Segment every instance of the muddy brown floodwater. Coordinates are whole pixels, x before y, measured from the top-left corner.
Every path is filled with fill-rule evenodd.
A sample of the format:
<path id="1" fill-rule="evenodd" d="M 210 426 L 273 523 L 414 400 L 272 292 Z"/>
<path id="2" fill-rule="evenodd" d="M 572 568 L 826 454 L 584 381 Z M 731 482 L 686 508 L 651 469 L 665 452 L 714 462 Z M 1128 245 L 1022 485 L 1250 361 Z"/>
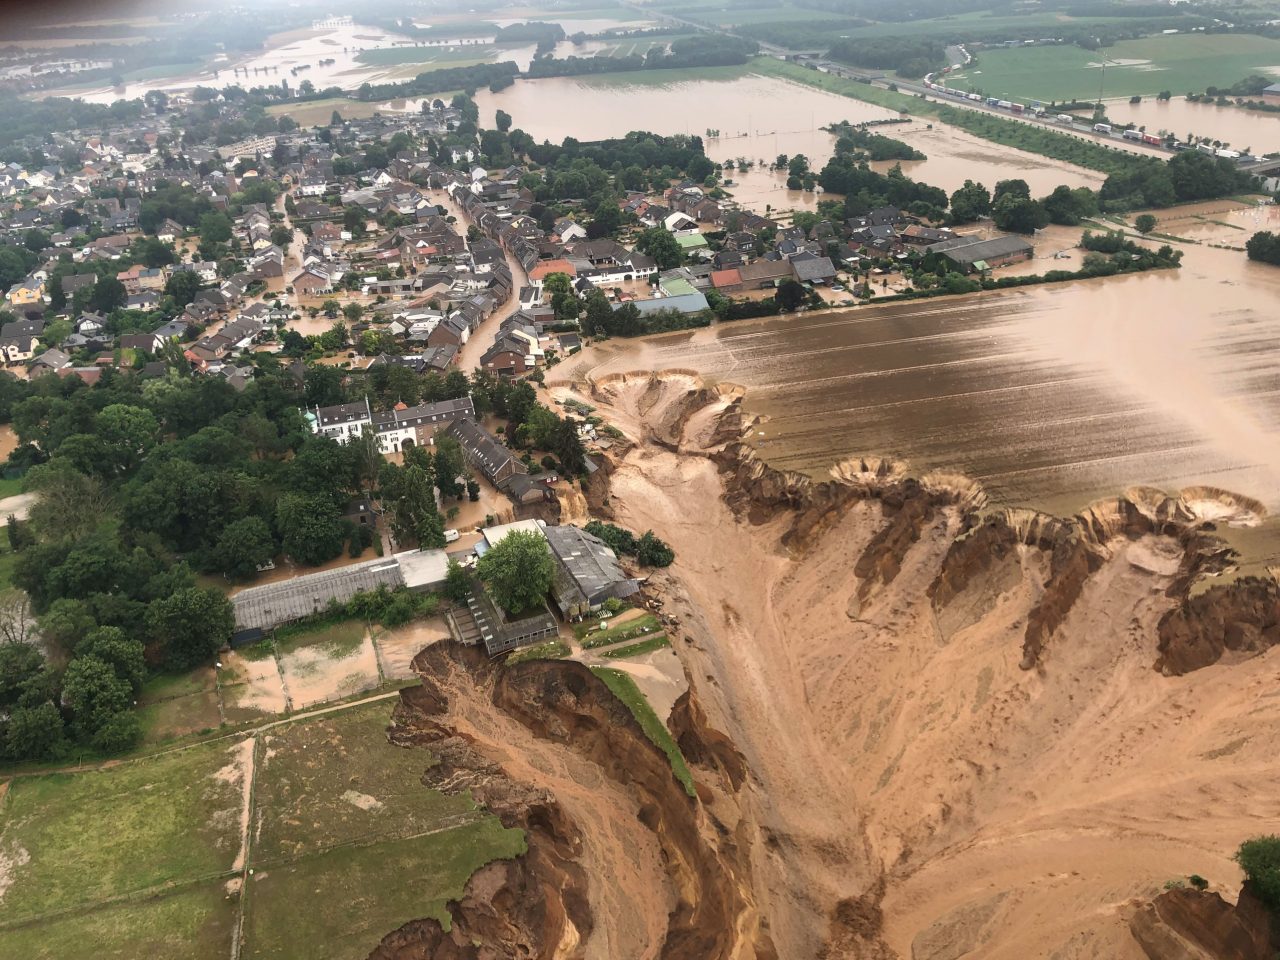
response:
<path id="1" fill-rule="evenodd" d="M 995 505 L 1028 506 L 1063 515 L 1138 483 L 1174 490 L 1200 483 L 1257 497 L 1273 512 L 1280 507 L 1280 323 L 1274 307 L 1280 292 L 1280 270 L 1247 261 L 1242 252 L 1187 244 L 1184 266 L 1179 270 L 986 294 L 783 317 L 593 347 L 556 370 L 554 380 L 640 370 L 685 369 L 747 387 L 746 410 L 762 419 L 751 441 L 770 465 L 821 476 L 849 457 L 882 457 L 904 462 L 913 476 L 940 469 L 979 480 Z M 1234 244 L 1273 222 L 1278 210 L 1228 205 L 1228 212 L 1168 213 L 1160 229 Z"/>
<path id="2" fill-rule="evenodd" d="M 750 75 L 728 80 L 691 80 L 658 85 L 629 83 L 606 78 L 557 78 L 518 83 L 496 94 L 481 90 L 476 96 L 483 124 L 500 108 L 513 115 L 515 124 L 539 140 L 592 139 L 621 136 L 635 130 L 704 136 L 707 155 L 720 162 L 741 158 L 768 163 L 779 154 L 804 154 L 816 170 L 832 155 L 835 138 L 820 128 L 845 119 L 855 123 L 896 118 L 895 111 L 776 78 Z M 953 192 L 968 178 L 986 179 L 989 188 L 997 179 L 1018 177 L 1026 180 L 1035 194 L 1047 193 L 1060 184 L 1097 187 L 1103 180 L 1097 173 L 984 141 L 941 123 L 914 120 L 883 131 L 918 147 L 928 160 L 903 164 L 904 171 L 914 178 Z M 761 210 L 766 202 L 776 209 L 813 208 L 817 197 L 785 189 L 785 177 L 758 168 L 745 175 L 733 174 L 742 187 L 729 189 L 744 205 Z M 873 165 L 882 172 L 894 165 L 889 162 Z M 718 130 L 718 136 L 707 137 L 708 129 Z"/>
<path id="3" fill-rule="evenodd" d="M 1280 114 L 1206 103 L 1193 103 L 1180 96 L 1167 101 L 1146 98 L 1139 104 L 1131 104 L 1126 100 L 1106 102 L 1106 110 L 1110 120 L 1121 123 L 1135 123 L 1153 132 L 1166 131 L 1183 140 L 1189 134 L 1221 140 L 1242 151 L 1248 148 L 1257 155 L 1280 149 Z"/>

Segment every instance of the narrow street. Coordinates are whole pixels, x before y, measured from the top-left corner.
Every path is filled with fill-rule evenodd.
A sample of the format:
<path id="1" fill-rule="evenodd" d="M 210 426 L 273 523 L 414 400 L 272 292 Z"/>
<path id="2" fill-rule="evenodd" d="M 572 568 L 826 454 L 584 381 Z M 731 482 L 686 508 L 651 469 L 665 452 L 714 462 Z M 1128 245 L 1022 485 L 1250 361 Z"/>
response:
<path id="1" fill-rule="evenodd" d="M 494 344 L 501 324 L 519 309 L 519 289 L 527 283 L 527 275 L 509 251 L 504 251 L 508 267 L 512 275 L 512 295 L 508 301 L 498 307 L 492 315 L 484 320 L 462 347 L 457 360 L 459 368 L 468 373 L 479 369 L 481 356 Z M 470 223 L 465 214 L 445 191 L 432 191 L 431 200 L 445 209 L 447 214 L 456 218 L 456 227 L 462 234 Z"/>

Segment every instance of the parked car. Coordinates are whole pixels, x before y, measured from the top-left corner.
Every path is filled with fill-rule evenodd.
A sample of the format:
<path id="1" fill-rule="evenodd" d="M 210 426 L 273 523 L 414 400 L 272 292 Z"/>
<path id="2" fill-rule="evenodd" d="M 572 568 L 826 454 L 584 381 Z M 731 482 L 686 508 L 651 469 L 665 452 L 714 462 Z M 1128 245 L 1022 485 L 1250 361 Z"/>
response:
<path id="1" fill-rule="evenodd" d="M 456 529 L 446 529 L 444 532 L 444 536 L 447 543 L 451 543 L 457 541 L 460 537 L 459 531 Z"/>

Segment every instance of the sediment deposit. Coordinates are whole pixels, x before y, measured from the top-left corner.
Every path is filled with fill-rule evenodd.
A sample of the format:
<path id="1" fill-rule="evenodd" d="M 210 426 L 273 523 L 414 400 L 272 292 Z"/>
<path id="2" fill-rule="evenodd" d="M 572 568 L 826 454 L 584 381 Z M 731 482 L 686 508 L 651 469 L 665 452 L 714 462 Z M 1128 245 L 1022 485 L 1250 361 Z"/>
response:
<path id="1" fill-rule="evenodd" d="M 1216 535 L 1218 524 L 1253 521 L 1263 505 L 1203 487 L 1168 495 L 1145 487 L 1102 501 L 1064 519 L 1028 510 L 987 511 L 982 489 L 958 476 L 911 477 L 909 465 L 874 458 L 837 464 L 828 480 L 771 468 L 745 441 L 755 424 L 741 410 L 742 390 L 685 373 L 626 375 L 595 382 L 582 397 L 625 434 L 586 494 L 591 511 L 639 531 L 652 529 L 677 551 L 670 570 L 653 572 L 645 591 L 677 626 L 671 633 L 691 684 L 668 723 L 694 769 L 699 799 L 679 792 L 661 757 L 574 663 L 525 664 L 507 673 L 451 648 L 433 648 L 418 658 L 426 694 L 406 694 L 394 736 L 442 754 L 428 783 L 467 789 L 531 837 L 528 864 L 490 865 L 456 906 L 454 932 L 431 936 L 464 952 L 470 936 L 491 945 L 485 903 L 502 903 L 500 889 L 542 906 L 521 923 L 527 952 L 381 953 L 379 956 L 1177 959 L 1249 956 L 1222 945 L 1256 935 L 1257 912 L 1232 910 L 1160 895 L 1166 881 L 1196 873 L 1228 909 L 1240 871 L 1229 857 L 1241 839 L 1277 829 L 1280 770 L 1280 603 L 1274 581 L 1244 579 L 1187 595 L 1195 578 L 1231 570 L 1233 556 Z M 512 806 L 484 782 L 520 784 L 535 799 Z M 1201 954 L 1175 951 L 1210 926 Z"/>

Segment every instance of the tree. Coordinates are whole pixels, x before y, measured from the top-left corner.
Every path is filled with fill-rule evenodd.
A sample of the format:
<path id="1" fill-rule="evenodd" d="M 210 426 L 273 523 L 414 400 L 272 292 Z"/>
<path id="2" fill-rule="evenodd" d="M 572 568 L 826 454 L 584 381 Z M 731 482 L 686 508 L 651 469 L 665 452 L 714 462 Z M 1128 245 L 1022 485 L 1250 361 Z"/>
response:
<path id="1" fill-rule="evenodd" d="M 1024 179 L 1010 179 L 997 182 L 992 193 L 992 204 L 998 202 L 1002 197 L 1009 196 L 1026 200 L 1030 200 L 1030 188 Z"/>
<path id="2" fill-rule="evenodd" d="M 438 437 L 436 441 L 436 452 L 433 459 L 436 485 L 442 497 L 460 498 L 465 491 L 464 482 L 459 480 L 465 469 L 460 445 L 451 437 Z"/>
<path id="3" fill-rule="evenodd" d="M 1028 234 L 1049 224 L 1049 215 L 1042 203 L 1007 192 L 994 203 L 992 212 L 993 220 L 998 228 L 1007 231 Z"/>
<path id="4" fill-rule="evenodd" d="M 63 676 L 63 702 L 71 713 L 73 730 L 77 737 L 89 739 L 118 714 L 128 710 L 132 701 L 132 690 L 127 680 L 121 679 L 111 665 L 96 657 L 86 656 L 73 659 Z"/>
<path id="5" fill-rule="evenodd" d="M 792 278 L 786 278 L 779 283 L 775 296 L 775 300 L 784 311 L 794 311 L 803 303 L 807 295 L 802 285 Z"/>
<path id="6" fill-rule="evenodd" d="M 14 760 L 44 760 L 58 755 L 64 747 L 65 741 L 63 718 L 56 705 L 49 700 L 35 706 L 15 708 L 10 715 L 4 744 L 6 756 Z"/>
<path id="7" fill-rule="evenodd" d="M 652 258 L 660 270 L 672 269 L 683 263 L 683 253 L 673 234 L 661 227 L 655 227 L 643 231 L 636 240 L 635 249 Z"/>
<path id="8" fill-rule="evenodd" d="M 674 553 L 668 545 L 660 539 L 650 530 L 643 534 L 636 543 L 636 556 L 639 563 L 644 566 L 667 567 L 674 561 Z"/>
<path id="9" fill-rule="evenodd" d="M 258 570 L 275 556 L 277 545 L 267 524 L 261 517 L 249 516 L 235 521 L 223 528 L 213 551 L 213 562 L 216 568 L 232 579 L 241 580 L 252 578 Z"/>
<path id="10" fill-rule="evenodd" d="M 202 243 L 219 244 L 229 242 L 232 237 L 232 222 L 226 214 L 218 211 L 214 211 L 205 214 L 199 219 L 198 230 Z"/>
<path id="11" fill-rule="evenodd" d="M 484 582 L 490 595 L 499 606 L 513 615 L 534 609 L 542 603 L 553 581 L 555 567 L 545 538 L 542 534 L 531 531 L 514 531 L 509 533 L 477 562 L 477 573 Z"/>
<path id="12" fill-rule="evenodd" d="M 584 447 L 575 424 L 567 418 L 557 418 L 549 448 L 558 459 L 564 472 L 570 475 L 579 475 L 586 472 L 586 456 Z"/>
<path id="13" fill-rule="evenodd" d="M 363 315 L 364 309 L 362 305 L 356 302 L 349 302 L 343 306 L 342 311 L 343 315 L 349 323 L 354 324 L 359 322 Z"/>
<path id="14" fill-rule="evenodd" d="M 965 223 L 977 220 L 990 212 L 991 204 L 990 194 L 982 184 L 966 179 L 963 186 L 955 191 L 950 198 L 951 217 L 955 223 Z"/>
<path id="15" fill-rule="evenodd" d="M 94 311 L 102 314 L 106 314 L 124 306 L 127 300 L 127 294 L 123 283 L 113 276 L 108 275 L 101 278 L 95 283 L 89 295 L 88 306 Z"/>
<path id="16" fill-rule="evenodd" d="M 277 527 L 282 533 L 282 547 L 287 554 L 299 563 L 314 566 L 327 562 L 341 553 L 344 541 L 344 535 L 337 509 L 329 499 L 318 496 L 309 497 L 297 494 L 287 494 L 279 499 L 276 515 Z"/>
<path id="17" fill-rule="evenodd" d="M 1235 858 L 1258 898 L 1274 912 L 1280 913 L 1280 836 L 1265 835 L 1245 840 L 1238 849 Z"/>
<path id="18" fill-rule="evenodd" d="M 0 600 L 0 643 L 12 645 L 25 645 L 34 641 L 38 634 L 36 622 L 27 597 L 20 591 L 10 590 Z"/>
<path id="19" fill-rule="evenodd" d="M 621 213 L 616 203 L 610 198 L 606 198 L 596 207 L 591 221 L 587 227 L 588 239 L 599 239 L 613 236 L 621 225 Z"/>
<path id="20" fill-rule="evenodd" d="M 152 639 L 162 651 L 165 664 L 174 669 L 188 669 L 206 662 L 217 650 L 230 641 L 234 628 L 234 617 L 230 601 L 217 589 L 189 587 L 157 599 L 147 607 L 146 624 Z"/>
<path id="21" fill-rule="evenodd" d="M 1276 234 L 1269 231 L 1261 231 L 1253 234 L 1246 243 L 1246 250 L 1248 259 L 1259 262 L 1280 265 L 1280 234 Z"/>
<path id="22" fill-rule="evenodd" d="M 613 329 L 613 308 L 604 292 L 598 288 L 594 288 L 587 294 L 585 314 L 582 319 L 582 328 L 584 333 L 593 336 L 607 336 L 611 334 Z"/>
<path id="23" fill-rule="evenodd" d="M 140 690 L 146 675 L 146 667 L 143 644 L 140 640 L 127 636 L 123 630 L 114 626 L 104 626 L 91 631 L 77 648 L 77 657 L 95 657 L 110 665 L 119 677 L 129 683 L 135 693 Z"/>
<path id="24" fill-rule="evenodd" d="M 457 561 L 450 559 L 448 563 L 444 591 L 447 598 L 455 604 L 464 604 L 470 595 L 472 587 L 472 581 L 470 576 L 467 572 Z"/>
<path id="25" fill-rule="evenodd" d="M 172 274 L 165 283 L 165 294 L 172 297 L 176 306 L 181 308 L 192 302 L 202 287 L 202 282 L 198 274 L 193 271 L 183 271 Z"/>
<path id="26" fill-rule="evenodd" d="M 123 404 L 109 404 L 95 417 L 94 424 L 97 439 L 101 441 L 116 470 L 121 473 L 129 473 L 138 467 L 146 455 L 155 445 L 159 436 L 159 424 L 152 412 L 147 408 Z"/>

